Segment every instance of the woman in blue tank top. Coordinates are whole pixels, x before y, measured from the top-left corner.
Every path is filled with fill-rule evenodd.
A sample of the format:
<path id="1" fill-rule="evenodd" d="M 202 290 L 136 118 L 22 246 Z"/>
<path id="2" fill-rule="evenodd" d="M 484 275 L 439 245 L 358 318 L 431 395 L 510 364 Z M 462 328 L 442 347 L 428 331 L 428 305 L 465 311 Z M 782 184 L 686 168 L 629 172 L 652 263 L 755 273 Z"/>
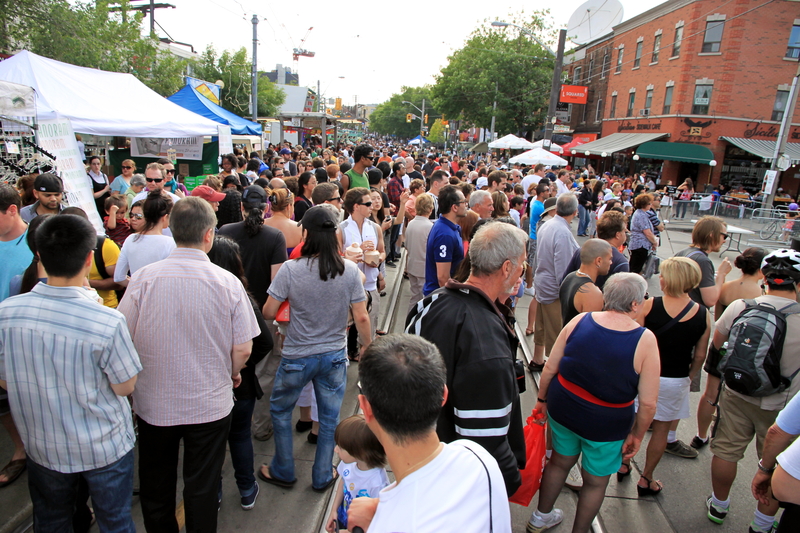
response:
<path id="1" fill-rule="evenodd" d="M 570 470 L 582 454 L 583 487 L 580 493 L 573 531 L 588 531 L 602 504 L 610 475 L 618 471 L 623 458 L 629 459 L 637 453 L 643 437 L 655 414 L 659 382 L 659 363 L 657 343 L 653 333 L 635 323 L 642 310 L 647 284 L 640 275 L 621 272 L 610 277 L 604 285 L 604 311 L 580 314 L 564 327 L 555 343 L 541 376 L 539 397 L 535 409 L 547 414 L 552 434 L 553 455 L 544 470 L 538 507 L 530 519 L 529 530 L 540 531 L 561 521 L 562 511 L 553 507 Z M 634 413 L 633 400 L 639 396 L 639 411 Z"/>

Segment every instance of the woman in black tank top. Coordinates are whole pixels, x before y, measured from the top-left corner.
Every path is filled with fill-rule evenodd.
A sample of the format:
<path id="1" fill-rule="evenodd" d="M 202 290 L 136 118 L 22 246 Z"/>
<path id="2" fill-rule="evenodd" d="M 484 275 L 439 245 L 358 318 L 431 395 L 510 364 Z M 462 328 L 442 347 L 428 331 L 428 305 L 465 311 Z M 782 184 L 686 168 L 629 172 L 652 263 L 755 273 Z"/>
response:
<path id="1" fill-rule="evenodd" d="M 660 388 L 656 414 L 652 424 L 653 432 L 647 448 L 646 463 L 637 486 L 638 496 L 657 495 L 663 488 L 661 482 L 654 479 L 654 471 L 667 447 L 678 452 L 694 451 L 679 440 L 667 443 L 672 423 L 690 416 L 688 396 L 691 378 L 699 372 L 704 360 L 711 330 L 710 314 L 705 307 L 694 302 L 689 296 L 689 291 L 699 285 L 702 275 L 696 262 L 682 257 L 672 257 L 661 263 L 660 285 L 664 295 L 645 301 L 640 323 L 654 332 L 658 343 L 661 366 Z M 623 465 L 618 480 L 630 473 L 630 465 Z"/>

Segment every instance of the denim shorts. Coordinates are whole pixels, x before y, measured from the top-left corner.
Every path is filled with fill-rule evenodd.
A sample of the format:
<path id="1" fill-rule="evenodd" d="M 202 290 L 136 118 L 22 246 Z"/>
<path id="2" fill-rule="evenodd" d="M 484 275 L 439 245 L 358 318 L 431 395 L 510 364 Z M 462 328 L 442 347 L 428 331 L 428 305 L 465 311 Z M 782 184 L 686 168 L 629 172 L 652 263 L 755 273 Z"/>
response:
<path id="1" fill-rule="evenodd" d="M 574 456 L 582 454 L 582 468 L 591 475 L 602 477 L 610 475 L 618 471 L 622 463 L 622 446 L 625 441 L 598 442 L 584 439 L 549 417 L 548 421 L 552 434 L 552 443 L 554 451 L 564 456 Z"/>

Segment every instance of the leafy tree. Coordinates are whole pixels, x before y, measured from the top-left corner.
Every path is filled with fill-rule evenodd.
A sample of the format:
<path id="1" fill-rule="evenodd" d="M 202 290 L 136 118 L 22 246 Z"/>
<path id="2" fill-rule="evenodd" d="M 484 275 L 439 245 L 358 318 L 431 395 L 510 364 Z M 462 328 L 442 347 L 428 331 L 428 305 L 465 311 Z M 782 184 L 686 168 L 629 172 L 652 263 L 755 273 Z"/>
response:
<path id="1" fill-rule="evenodd" d="M 411 123 L 406 123 L 406 116 L 409 112 L 419 117 L 419 112 L 412 106 L 401 102 L 408 101 L 421 108 L 423 97 L 426 101 L 425 113 L 429 115 L 429 125 L 432 118 L 441 114 L 432 105 L 431 91 L 430 87 L 407 87 L 403 86 L 400 94 L 393 94 L 389 100 L 378 105 L 370 116 L 369 127 L 371 131 L 384 135 L 395 135 L 402 138 L 412 138 L 419 135 L 421 123 L 417 118 L 413 119 Z"/>
<path id="2" fill-rule="evenodd" d="M 460 117 L 479 127 L 489 128 L 491 123 L 493 102 L 497 101 L 495 130 L 501 134 L 518 133 L 541 126 L 545 118 L 549 100 L 554 62 L 550 54 L 532 39 L 515 28 L 498 29 L 486 24 L 477 28 L 471 35 L 464 46 L 449 57 L 449 64 L 442 70 L 432 91 L 434 102 L 438 109 L 449 117 Z M 546 11 L 538 11 L 528 18 L 523 14 L 509 17 L 511 21 L 524 27 L 535 34 L 543 42 L 552 41 L 552 30 L 545 22 Z"/>
<path id="3" fill-rule="evenodd" d="M 441 119 L 436 119 L 434 123 L 431 127 L 428 136 L 427 135 L 428 140 L 435 144 L 440 144 L 444 143 L 445 139 L 445 129 Z"/>

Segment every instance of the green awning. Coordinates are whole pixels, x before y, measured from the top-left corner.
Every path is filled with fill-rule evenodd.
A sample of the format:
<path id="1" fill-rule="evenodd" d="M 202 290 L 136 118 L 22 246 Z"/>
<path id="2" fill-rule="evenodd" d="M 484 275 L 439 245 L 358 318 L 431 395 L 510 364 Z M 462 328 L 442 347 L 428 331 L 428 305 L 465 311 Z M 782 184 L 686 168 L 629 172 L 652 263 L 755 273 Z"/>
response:
<path id="1" fill-rule="evenodd" d="M 703 164 L 707 165 L 714 159 L 714 155 L 707 147 L 695 144 L 671 142 L 645 142 L 636 150 L 636 154 L 641 158 L 664 160 Z"/>

